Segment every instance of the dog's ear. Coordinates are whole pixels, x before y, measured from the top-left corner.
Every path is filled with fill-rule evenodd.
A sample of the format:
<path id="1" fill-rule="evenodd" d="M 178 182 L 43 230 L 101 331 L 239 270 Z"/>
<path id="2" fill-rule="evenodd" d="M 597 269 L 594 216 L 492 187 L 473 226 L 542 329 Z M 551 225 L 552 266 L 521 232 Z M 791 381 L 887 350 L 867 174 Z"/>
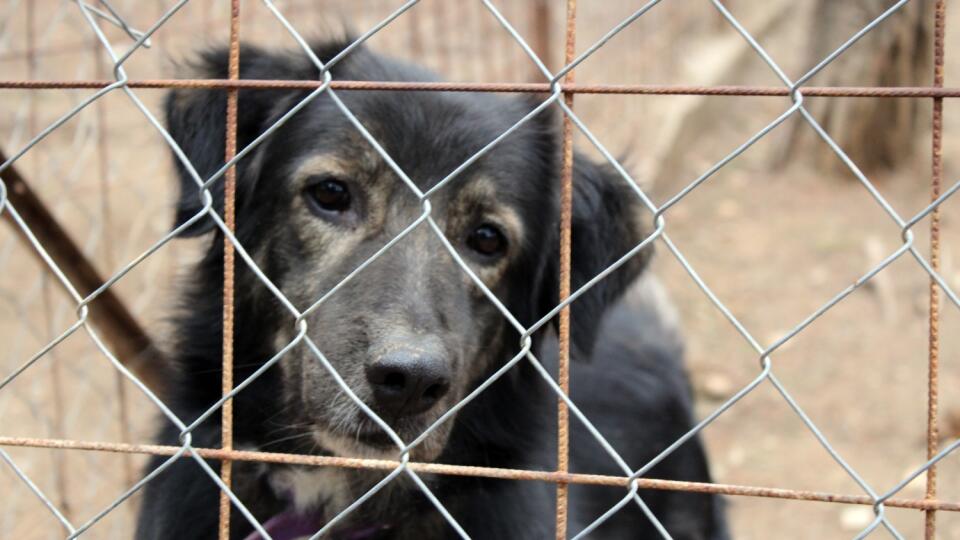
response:
<path id="1" fill-rule="evenodd" d="M 205 181 L 224 165 L 227 97 L 227 90 L 179 89 L 168 94 L 165 104 L 166 124 L 169 132 L 196 170 L 201 180 Z M 277 114 L 293 105 L 297 96 L 307 94 L 303 91 L 289 90 L 239 90 L 238 95 L 237 147 L 240 151 L 266 129 Z M 316 79 L 319 73 L 304 55 L 297 56 L 290 53 L 269 53 L 258 48 L 243 46 L 240 52 L 240 78 L 245 79 Z M 174 226 L 180 226 L 199 212 L 203 205 L 196 182 L 179 160 L 174 157 L 180 187 Z M 193 78 L 228 79 L 229 51 L 225 48 L 216 48 L 204 52 L 186 67 Z M 257 161 L 255 152 L 238 161 L 237 170 L 238 184 L 255 181 L 256 173 L 253 169 Z M 182 232 L 182 236 L 197 236 L 209 231 L 215 226 L 211 219 L 201 219 Z M 215 211 L 222 210 L 223 180 L 213 183 L 212 193 Z M 246 190 L 238 189 L 238 208 L 242 203 Z"/>
<path id="2" fill-rule="evenodd" d="M 618 261 L 623 256 L 641 243 L 649 235 L 652 215 L 643 205 L 638 196 L 623 177 L 609 164 L 599 164 L 577 153 L 574 158 L 571 264 L 571 293 L 575 292 L 590 280 Z M 574 357 L 583 360 L 590 358 L 605 311 L 620 298 L 648 264 L 653 249 L 647 247 L 629 259 L 621 266 L 595 284 L 571 304 L 571 344 Z M 542 312 L 546 313 L 559 303 L 559 242 L 555 240 L 547 269 L 546 282 L 541 299 Z"/>

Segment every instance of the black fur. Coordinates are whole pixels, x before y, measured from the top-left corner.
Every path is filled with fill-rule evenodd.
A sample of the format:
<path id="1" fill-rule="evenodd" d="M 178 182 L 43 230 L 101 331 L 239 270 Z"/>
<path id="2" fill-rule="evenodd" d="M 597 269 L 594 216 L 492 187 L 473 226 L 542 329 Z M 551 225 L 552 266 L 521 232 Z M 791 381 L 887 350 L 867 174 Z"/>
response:
<path id="1" fill-rule="evenodd" d="M 691 399 L 681 361 L 682 351 L 654 306 L 622 299 L 649 258 L 644 251 L 578 299 L 572 306 L 574 358 L 571 397 L 633 468 L 645 463 L 691 427 Z M 381 329 L 373 319 L 386 311 L 400 313 L 390 328 L 411 324 L 444 342 L 447 351 L 473 350 L 475 358 L 458 358 L 458 369 L 475 369 L 478 375 L 466 381 L 461 394 L 476 386 L 519 351 L 518 334 L 472 289 L 435 240 L 424 245 L 402 241 L 319 309 L 312 335 L 340 370 L 339 356 L 363 363 Z M 280 290 L 302 290 L 311 276 L 326 282 L 316 290 L 323 292 L 396 233 L 387 222 L 378 241 L 354 249 L 349 260 L 321 275 L 309 274 L 311 237 L 294 228 L 290 168 L 304 155 L 334 148 L 343 157 L 369 151 L 327 95 L 321 95 L 238 164 L 238 239 Z M 433 212 L 454 237 L 456 194 L 469 183 L 492 179 L 498 201 L 519 214 L 523 238 L 492 290 L 522 324 L 531 325 L 558 303 L 559 157 L 556 117 L 543 112 L 436 195 Z M 338 94 L 406 173 L 425 191 L 530 110 L 529 100 L 452 93 L 343 91 Z M 455 416 L 437 462 L 517 469 L 551 470 L 556 468 L 556 398 L 528 362 L 524 360 Z M 186 230 L 182 236 L 210 235 L 208 250 L 184 283 L 172 350 L 176 376 L 168 388 L 174 411 L 188 424 L 219 398 L 222 319 L 222 233 L 205 217 Z M 540 539 L 554 537 L 555 487 L 548 483 L 437 475 L 424 477 L 435 494 L 473 539 Z M 577 288 L 643 240 L 640 224 L 649 219 L 624 181 L 610 168 L 575 157 L 572 283 Z M 291 373 L 314 370 L 315 359 L 300 345 L 235 398 L 235 447 L 284 452 L 329 452 L 307 436 L 324 412 L 308 404 L 336 398 L 289 388 Z M 215 538 L 218 488 L 191 459 L 179 460 L 147 485 L 137 531 L 140 540 Z M 235 381 L 242 381 L 276 352 L 278 333 L 289 332 L 295 321 L 242 261 L 237 264 Z M 168 129 L 204 180 L 223 165 L 226 92 L 190 90 L 171 93 L 166 106 Z M 380 523 L 390 528 L 369 538 L 414 539 L 456 537 L 414 484 L 399 479 L 354 512 L 337 531 Z M 721 539 L 727 536 L 719 499 L 707 495 L 665 491 L 640 491 L 641 496 L 676 539 Z M 309 92 L 292 90 L 241 90 L 238 140 L 242 149 Z M 235 462 L 234 485 L 239 496 L 261 522 L 289 507 L 270 482 L 278 467 Z M 242 78 L 316 80 L 319 74 L 302 53 L 277 53 L 245 46 L 240 54 Z M 332 69 L 334 80 L 433 80 L 429 73 L 359 48 Z M 624 489 L 571 486 L 570 531 L 580 531 L 624 496 Z M 648 477 L 707 482 L 711 480 L 699 439 L 693 438 L 650 472 Z M 573 472 L 623 475 L 576 419 L 571 420 Z M 659 538 L 648 519 L 631 502 L 592 536 L 599 538 Z M 193 178 L 177 163 L 181 186 L 175 224 L 184 224 L 203 207 Z M 381 162 L 376 174 L 389 180 L 389 203 L 415 219 L 420 205 Z M 204 53 L 194 66 L 207 78 L 226 78 L 227 53 L 219 49 Z M 536 336 L 535 352 L 550 372 L 556 373 L 556 340 L 549 328 Z M 219 446 L 219 415 L 214 415 L 193 432 L 194 447 Z M 385 473 L 351 472 L 351 485 L 361 492 Z M 406 278 L 426 255 L 431 262 L 425 286 Z M 236 510 L 232 518 L 232 538 L 244 538 L 253 529 Z M 314 47 L 319 58 L 329 59 L 345 45 L 331 41 Z M 160 443 L 176 443 L 179 433 L 168 424 L 157 437 Z M 214 209 L 222 210 L 222 181 L 214 186 Z M 472 333 L 482 344 L 466 343 Z"/>

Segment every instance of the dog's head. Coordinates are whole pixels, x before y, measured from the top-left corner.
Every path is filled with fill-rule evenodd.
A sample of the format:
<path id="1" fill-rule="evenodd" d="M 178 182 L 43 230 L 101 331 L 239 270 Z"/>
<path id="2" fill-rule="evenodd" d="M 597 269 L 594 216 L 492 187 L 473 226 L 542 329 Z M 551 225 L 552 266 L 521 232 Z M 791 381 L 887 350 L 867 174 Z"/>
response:
<path id="1" fill-rule="evenodd" d="M 546 109 L 486 153 L 423 202 L 342 111 L 330 93 L 322 93 L 275 130 L 238 164 L 237 207 L 239 240 L 268 277 L 300 312 L 324 298 L 306 317 L 308 335 L 350 388 L 408 443 L 520 349 L 519 333 L 474 281 L 479 279 L 523 326 L 530 325 L 558 304 L 559 172 L 558 117 Z M 427 191 L 531 111 L 533 100 L 466 93 L 341 90 L 336 95 L 420 191 Z M 309 430 L 320 448 L 341 455 L 382 455 L 393 446 L 388 437 L 351 401 L 312 350 L 301 343 L 277 363 L 286 420 Z M 575 157 L 572 280 L 575 288 L 602 271 L 643 240 L 646 217 L 630 187 L 611 168 Z M 226 93 L 219 90 L 177 90 L 167 98 L 167 123 L 171 134 L 204 180 L 223 165 Z M 239 261 L 237 331 L 256 333 L 275 353 L 298 333 L 291 319 L 280 316 L 266 287 Z M 643 267 L 647 253 L 639 254 L 572 304 L 572 339 L 579 356 L 588 357 L 602 314 Z M 308 90 L 240 90 L 237 140 L 242 150 L 308 95 Z M 318 72 L 302 53 L 275 53 L 245 47 L 240 54 L 242 79 L 318 80 Z M 359 48 L 332 68 L 334 80 L 430 80 L 430 74 Z M 176 225 L 184 224 L 203 208 L 195 180 L 178 164 L 181 188 Z M 214 235 L 206 267 L 216 281 L 222 234 L 207 217 L 184 229 L 183 236 Z M 417 459 L 434 459 L 445 446 L 452 422 L 444 422 L 414 451 Z M 219 50 L 206 53 L 196 65 L 205 78 L 226 78 L 227 52 Z M 318 57 L 329 60 L 343 44 L 316 46 Z M 222 181 L 213 187 L 216 211 L 222 209 Z"/>

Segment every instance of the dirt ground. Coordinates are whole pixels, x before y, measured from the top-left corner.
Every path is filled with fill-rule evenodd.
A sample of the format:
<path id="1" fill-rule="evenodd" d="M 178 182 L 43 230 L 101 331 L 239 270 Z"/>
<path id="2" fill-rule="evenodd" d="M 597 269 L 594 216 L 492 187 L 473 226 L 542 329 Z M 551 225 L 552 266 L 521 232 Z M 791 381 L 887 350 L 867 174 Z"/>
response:
<path id="1" fill-rule="evenodd" d="M 778 162 L 794 117 L 667 211 L 665 232 L 713 292 L 763 347 L 772 344 L 900 246 L 900 231 L 864 187 L 846 172 L 816 170 L 801 158 L 788 165 Z M 773 373 L 834 448 L 878 492 L 893 486 L 925 460 L 928 277 L 908 253 L 790 340 L 773 355 Z M 170 174 L 165 146 L 126 96 L 114 93 L 77 116 L 24 156 L 16 165 L 105 275 L 112 274 L 165 235 L 171 216 Z M 614 155 L 621 155 L 658 204 L 665 201 L 790 106 L 785 98 L 577 95 L 575 109 Z M 157 408 L 132 385 L 122 379 L 84 333 L 76 333 L 0 391 L 0 436 L 71 438 L 92 441 L 149 442 Z M 577 69 L 578 83 L 779 84 L 710 6 L 664 1 Z M 703 431 L 717 482 L 849 494 L 864 493 L 831 457 L 771 384 L 763 383 Z M 453 80 L 498 82 L 531 80 L 532 66 L 480 5 L 426 0 L 374 38 L 369 45 L 429 64 Z M 702 419 L 760 373 L 759 356 L 691 279 L 661 241 L 653 269 L 676 303 L 685 334 L 688 365 Z M 35 41 L 39 50 L 33 68 L 28 56 L 27 1 L 0 4 L 0 79 L 105 79 L 109 74 L 74 3 L 63 0 L 35 0 Z M 6 224 L 0 226 L 0 374 L 5 377 L 76 320 L 73 305 Z M 6 452 L 77 523 L 94 516 L 139 477 L 140 456 L 5 447 Z M 851 538 L 873 518 L 869 507 L 749 497 L 728 497 L 735 539 Z M 195 0 L 155 34 L 151 48 L 134 54 L 127 67 L 131 79 L 171 77 L 189 49 L 221 41 L 226 32 L 221 4 Z M 173 277 L 196 246 L 173 241 L 134 269 L 114 287 L 155 338 L 162 340 Z M 792 76 L 802 73 L 809 10 L 802 5 L 784 12 L 785 2 L 734 1 L 732 11 Z M 90 91 L 0 91 L 0 147 L 9 155 Z M 59 525 L 7 467 L 0 465 L 0 538 L 62 538 Z M 960 437 L 960 309 L 945 303 L 941 323 L 940 424 L 943 444 Z M 276 2 L 308 36 L 349 27 L 362 32 L 400 4 L 386 1 L 340 2 L 322 14 L 305 1 Z M 869 177 L 899 216 L 912 216 L 929 201 L 930 133 L 925 131 L 914 163 Z M 580 5 L 577 49 L 583 50 L 637 6 L 622 0 Z M 954 197 L 942 206 L 942 275 L 960 291 L 960 199 Z M 270 45 L 293 46 L 260 2 L 244 2 L 243 35 Z M 960 177 L 960 166 L 952 158 L 960 147 L 960 108 L 946 101 L 944 157 L 947 186 Z M 92 538 L 128 538 L 136 499 L 112 511 L 85 536 Z M 172 2 L 113 1 L 136 29 L 148 28 Z M 939 468 L 939 498 L 960 502 L 960 458 L 951 455 Z M 956 85 L 960 72 L 957 11 L 948 18 L 947 86 Z M 529 2 L 495 2 L 526 37 L 534 23 Z M 917 511 L 890 509 L 891 521 L 908 538 L 922 538 L 922 517 Z M 555 65 L 562 52 L 563 2 L 554 2 L 551 41 Z M 960 539 L 960 514 L 938 513 L 938 539 Z M 918 251 L 928 257 L 928 219 L 915 227 Z M 162 91 L 135 92 L 158 115 Z M 897 496 L 923 498 L 923 476 Z M 119 51 L 130 42 L 118 29 L 106 30 Z M 588 142 L 580 136 L 577 147 L 590 153 Z"/>

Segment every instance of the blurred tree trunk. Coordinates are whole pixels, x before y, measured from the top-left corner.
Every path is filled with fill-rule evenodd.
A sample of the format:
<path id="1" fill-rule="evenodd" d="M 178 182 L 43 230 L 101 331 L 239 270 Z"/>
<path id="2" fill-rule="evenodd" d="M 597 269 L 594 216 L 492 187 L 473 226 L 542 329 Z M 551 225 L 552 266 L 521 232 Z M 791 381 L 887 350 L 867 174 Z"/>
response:
<path id="1" fill-rule="evenodd" d="M 823 70 L 808 83 L 817 86 L 927 86 L 932 78 L 932 41 L 934 14 L 934 0 L 912 0 L 864 36 Z M 903 98 L 824 98 L 807 98 L 805 105 L 826 131 L 864 172 L 893 169 L 912 159 L 923 130 L 925 115 L 918 114 L 927 108 L 926 100 Z M 807 66 L 813 67 L 893 4 L 893 0 L 815 0 Z M 794 122 L 786 155 L 787 159 L 809 160 L 820 169 L 836 170 L 845 166 L 807 122 L 798 117 Z"/>

